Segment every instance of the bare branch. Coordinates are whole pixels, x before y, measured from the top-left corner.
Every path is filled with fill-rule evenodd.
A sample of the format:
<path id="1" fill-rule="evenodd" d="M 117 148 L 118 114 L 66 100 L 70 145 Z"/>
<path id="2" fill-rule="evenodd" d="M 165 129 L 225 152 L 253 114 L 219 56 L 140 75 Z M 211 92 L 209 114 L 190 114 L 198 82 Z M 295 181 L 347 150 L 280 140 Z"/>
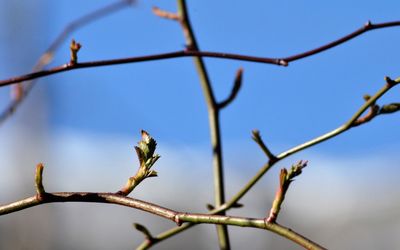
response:
<path id="1" fill-rule="evenodd" d="M 324 51 L 332 48 L 344 43 L 371 30 L 384 28 L 389 27 L 398 26 L 400 25 L 400 21 L 396 21 L 383 23 L 372 24 L 371 21 L 367 21 L 362 27 L 351 33 L 347 35 L 329 43 L 314 49 L 301 53 L 287 57 L 281 59 L 287 62 L 291 62 L 320 53 Z"/>
<path id="2" fill-rule="evenodd" d="M 236 54 L 219 52 L 202 51 L 192 50 L 192 49 L 167 53 L 157 54 L 145 56 L 123 58 L 107 60 L 86 62 L 68 66 L 68 64 L 63 65 L 47 70 L 38 70 L 31 73 L 6 79 L 0 81 L 0 87 L 20 82 L 34 79 L 71 70 L 74 70 L 84 68 L 105 66 L 150 61 L 183 57 L 206 57 L 227 59 L 253 62 L 286 66 L 290 62 L 314 55 L 334 47 L 341 44 L 366 32 L 372 30 L 396 26 L 400 26 L 400 21 L 393 21 L 395 22 L 390 22 L 366 25 L 354 32 L 346 36 L 328 44 L 309 51 L 288 57 L 278 58 L 260 57 Z"/>
<path id="3" fill-rule="evenodd" d="M 180 16 L 178 14 L 159 9 L 161 8 L 157 8 L 159 7 L 153 7 L 152 10 L 155 15 L 159 17 L 163 18 L 180 22 L 181 20 Z"/>
<path id="4" fill-rule="evenodd" d="M 99 193 L 77 192 L 61 192 L 59 193 L 46 193 L 45 199 L 40 199 L 36 196 L 29 197 L 6 205 L 0 206 L 0 215 L 12 213 L 32 207 L 48 203 L 69 202 L 102 203 L 114 204 L 128 207 L 144 211 L 170 220 L 178 224 L 183 222 L 215 224 L 257 228 L 271 231 L 283 236 L 299 244 L 308 249 L 326 249 L 292 230 L 275 223 L 265 223 L 265 218 L 258 219 L 233 216 L 227 216 L 179 212 L 151 203 L 140 200 L 127 197 L 112 193 Z M 158 239 L 151 236 L 156 240 Z"/>

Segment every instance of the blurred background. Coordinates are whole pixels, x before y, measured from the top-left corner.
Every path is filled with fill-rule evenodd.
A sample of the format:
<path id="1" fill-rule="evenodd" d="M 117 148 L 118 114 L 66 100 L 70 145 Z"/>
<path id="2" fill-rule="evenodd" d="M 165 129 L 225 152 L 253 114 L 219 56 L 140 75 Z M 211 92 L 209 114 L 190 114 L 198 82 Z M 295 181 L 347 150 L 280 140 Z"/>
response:
<path id="1" fill-rule="evenodd" d="M 44 184 L 47 191 L 87 191 L 100 192 L 117 191 L 136 170 L 137 161 L 133 146 L 140 140 L 140 129 L 146 129 L 158 142 L 158 151 L 162 157 L 155 166 L 160 177 L 146 180 L 130 195 L 177 210 L 192 212 L 206 212 L 205 203 L 213 203 L 211 152 L 206 107 L 191 57 L 73 71 L 42 78 L 15 114 L 0 126 L 0 204 L 5 204 L 34 194 L 33 178 L 35 166 L 39 161 L 45 163 Z M 384 83 L 383 76 L 400 77 L 399 64 L 400 26 L 369 32 L 345 44 L 320 54 L 292 63 L 287 67 L 217 59 L 205 59 L 218 101 L 229 96 L 236 69 L 244 67 L 243 85 L 235 101 L 222 111 L 221 118 L 227 197 L 234 195 L 268 159 L 251 139 L 251 130 L 258 129 L 273 152 L 279 153 L 338 127 L 351 117 L 363 103 L 362 95 L 375 93 Z M 400 145 L 399 114 L 378 117 L 371 122 L 280 162 L 240 201 L 246 206 L 228 213 L 252 217 L 264 217 L 269 210 L 278 182 L 278 170 L 302 159 L 309 160 L 309 165 L 290 188 L 278 221 L 331 249 L 400 249 L 400 217 L 399 151 Z M 187 1 L 190 17 L 201 49 L 270 57 L 284 57 L 314 48 L 358 29 L 369 19 L 373 23 L 399 20 L 400 1 L 395 0 L 379 1 L 210 1 Z M 42 205 L 0 217 L 0 249 L 134 249 L 144 238 L 131 227 L 133 222 L 145 224 L 154 235 L 174 226 L 172 222 L 139 211 L 113 205 L 74 203 Z M 184 49 L 184 40 L 178 23 L 154 16 L 151 11 L 152 5 L 171 11 L 177 10 L 175 1 L 153 1 L 141 1 L 91 23 L 74 32 L 57 52 L 52 67 L 69 62 L 69 41 L 74 38 L 83 45 L 79 53 L 79 61 L 87 61 L 154 54 Z M 68 23 L 113 1 L 76 1 L 64 0 L 14 1 L 0 0 L 0 78 L 4 79 L 30 72 L 35 62 Z M 230 227 L 233 249 L 273 249 L 301 249 L 292 243 L 274 234 L 261 230 Z M 153 249 L 217 249 L 215 226 L 200 225 L 158 245 Z M 380 100 L 379 105 L 399 101 L 399 89 L 395 88 Z M 0 107 L 5 107 L 10 100 L 10 86 L 0 88 Z"/>

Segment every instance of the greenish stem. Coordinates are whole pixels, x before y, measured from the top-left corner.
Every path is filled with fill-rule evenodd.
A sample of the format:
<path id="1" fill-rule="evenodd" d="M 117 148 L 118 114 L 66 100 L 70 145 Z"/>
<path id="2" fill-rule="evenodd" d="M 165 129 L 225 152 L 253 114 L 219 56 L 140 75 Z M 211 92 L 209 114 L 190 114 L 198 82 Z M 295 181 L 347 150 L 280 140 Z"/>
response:
<path id="1" fill-rule="evenodd" d="M 219 109 L 216 101 L 208 74 L 203 59 L 200 57 L 193 57 L 197 72 L 199 76 L 201 85 L 206 101 L 209 118 L 209 122 L 211 137 L 211 142 L 213 150 L 213 163 L 214 183 L 215 205 L 217 207 L 222 205 L 225 201 L 223 169 L 222 151 L 219 116 Z M 198 51 L 199 49 L 194 33 L 191 26 L 187 10 L 186 2 L 183 0 L 178 0 L 178 15 L 181 19 L 181 23 L 188 49 L 191 50 Z M 220 249 L 230 249 L 229 236 L 227 228 L 225 225 L 218 225 L 217 228 Z M 221 212 L 221 216 L 226 213 Z"/>

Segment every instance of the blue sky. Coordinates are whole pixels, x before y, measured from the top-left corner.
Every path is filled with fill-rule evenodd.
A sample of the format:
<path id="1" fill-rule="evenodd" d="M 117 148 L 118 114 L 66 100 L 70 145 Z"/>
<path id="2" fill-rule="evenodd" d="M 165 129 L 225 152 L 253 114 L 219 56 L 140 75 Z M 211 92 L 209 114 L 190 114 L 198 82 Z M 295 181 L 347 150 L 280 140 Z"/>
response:
<path id="1" fill-rule="evenodd" d="M 265 159 L 261 151 L 250 138 L 252 129 L 258 129 L 273 152 L 279 153 L 338 127 L 351 117 L 363 103 L 362 95 L 372 94 L 384 84 L 383 77 L 387 75 L 394 78 L 398 76 L 398 45 L 400 41 L 400 27 L 372 31 L 323 53 L 292 63 L 287 67 L 217 59 L 205 59 L 217 98 L 222 101 L 230 93 L 236 69 L 244 67 L 242 88 L 234 102 L 220 113 L 226 166 L 240 161 L 237 156 L 256 158 L 261 164 Z M 178 58 L 169 60 L 79 70 L 51 76 L 40 80 L 37 87 L 18 111 L 3 128 L 5 134 L 15 125 L 22 125 L 26 133 L 54 136 L 65 133 L 77 137 L 85 137 L 89 141 L 94 137 L 106 138 L 108 144 L 112 138 L 124 138 L 130 148 L 138 139 L 140 129 L 148 130 L 163 145 L 170 147 L 193 147 L 210 153 L 207 113 L 198 78 L 190 58 Z M 377 4 L 371 1 L 322 3 L 318 2 L 254 1 L 251 5 L 238 1 L 221 1 L 217 3 L 205 1 L 188 1 L 189 12 L 199 45 L 204 50 L 237 53 L 259 56 L 276 57 L 288 56 L 314 48 L 347 34 L 362 26 L 366 21 L 385 22 L 397 20 L 396 11 L 400 5 L 396 0 Z M 185 46 L 180 26 L 172 21 L 160 19 L 151 13 L 151 7 L 155 6 L 172 11 L 176 10 L 175 2 L 141 1 L 135 5 L 105 17 L 78 30 L 71 36 L 84 45 L 79 53 L 79 61 L 87 61 L 154 54 L 180 50 Z M 111 2 L 107 1 L 87 1 L 76 3 L 69 1 L 43 1 L 23 5 L 0 0 L 4 21 L 0 26 L 2 59 L 0 73 L 5 78 L 28 72 L 36 60 L 63 28 L 73 20 Z M 399 146 L 400 132 L 396 127 L 400 120 L 399 114 L 379 117 L 369 124 L 353 129 L 306 152 L 339 157 L 361 157 L 384 153 L 393 154 Z M 59 50 L 51 66 L 61 65 L 69 60 L 68 41 Z M 398 91 L 396 87 L 378 103 L 398 102 Z M 9 88 L 4 88 L 0 91 L 2 104 L 7 103 Z M 44 152 L 35 156 L 32 164 L 48 158 Z M 299 154 L 296 159 L 305 159 L 304 154 Z"/>

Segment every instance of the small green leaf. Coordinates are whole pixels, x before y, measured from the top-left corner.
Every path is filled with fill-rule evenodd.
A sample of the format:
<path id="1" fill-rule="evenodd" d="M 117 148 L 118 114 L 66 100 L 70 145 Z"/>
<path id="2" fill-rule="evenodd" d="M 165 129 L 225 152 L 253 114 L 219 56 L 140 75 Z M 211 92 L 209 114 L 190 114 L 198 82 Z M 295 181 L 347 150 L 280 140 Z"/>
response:
<path id="1" fill-rule="evenodd" d="M 144 153 L 146 161 L 153 156 L 154 153 L 157 145 L 156 141 L 145 131 L 143 129 L 141 132 L 142 136 L 142 140 L 139 142 L 139 146 L 143 153 Z"/>

